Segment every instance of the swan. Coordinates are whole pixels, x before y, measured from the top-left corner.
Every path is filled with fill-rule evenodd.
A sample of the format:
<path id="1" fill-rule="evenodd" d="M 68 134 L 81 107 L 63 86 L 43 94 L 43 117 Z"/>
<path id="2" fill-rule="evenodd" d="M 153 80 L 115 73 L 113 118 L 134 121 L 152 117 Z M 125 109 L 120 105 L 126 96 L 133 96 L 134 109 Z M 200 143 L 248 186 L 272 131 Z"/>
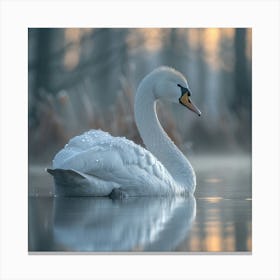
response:
<path id="1" fill-rule="evenodd" d="M 193 194 L 196 186 L 196 178 L 195 173 L 190 163 L 168 136 L 161 126 L 156 113 L 156 101 L 163 99 L 186 107 L 200 116 L 201 112 L 190 99 L 190 90 L 186 78 L 178 71 L 169 67 L 161 66 L 150 73 L 141 81 L 136 92 L 134 108 L 136 124 L 147 150 L 124 137 L 113 137 L 109 133 L 99 130 L 91 130 L 73 138 L 54 156 L 52 168 L 46 170 L 54 177 L 56 195 L 67 196 L 108 196 L 122 198 L 133 196 L 163 196 Z"/>

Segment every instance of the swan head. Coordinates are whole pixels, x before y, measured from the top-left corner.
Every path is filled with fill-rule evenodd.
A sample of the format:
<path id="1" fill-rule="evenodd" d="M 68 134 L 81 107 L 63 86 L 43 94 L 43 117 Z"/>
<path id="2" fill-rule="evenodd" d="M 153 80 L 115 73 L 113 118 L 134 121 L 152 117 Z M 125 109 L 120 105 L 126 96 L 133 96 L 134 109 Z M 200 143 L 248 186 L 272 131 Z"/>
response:
<path id="1" fill-rule="evenodd" d="M 186 107 L 195 113 L 200 116 L 201 112 L 200 111 L 191 100 L 190 95 L 191 97 L 191 92 L 187 81 L 185 77 L 179 72 L 169 67 L 159 67 L 151 73 L 155 75 L 155 81 L 154 93 L 156 98 L 166 100 L 173 103 L 180 104 Z"/>

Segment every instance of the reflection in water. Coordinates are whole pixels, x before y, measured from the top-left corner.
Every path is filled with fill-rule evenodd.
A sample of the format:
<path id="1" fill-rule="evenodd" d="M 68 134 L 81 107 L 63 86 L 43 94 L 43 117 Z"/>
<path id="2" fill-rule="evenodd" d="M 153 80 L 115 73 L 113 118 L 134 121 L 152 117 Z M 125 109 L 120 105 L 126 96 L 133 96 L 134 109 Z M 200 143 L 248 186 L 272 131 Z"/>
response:
<path id="1" fill-rule="evenodd" d="M 107 198 L 53 198 L 53 219 L 49 225 L 45 242 L 46 248 L 38 247 L 30 240 L 30 251 L 44 250 L 69 251 L 90 251 L 94 252 L 111 251 L 172 251 L 186 237 L 196 213 L 196 202 L 193 196 L 186 198 L 132 198 L 122 201 L 113 201 Z M 41 235 L 40 245 L 43 241 Z M 37 224 L 41 223 L 37 221 L 33 222 Z"/>
<path id="2" fill-rule="evenodd" d="M 209 196 L 205 198 L 197 198 L 197 213 L 195 222 L 187 239 L 177 249 L 182 251 L 205 252 L 250 252 L 252 249 L 252 241 L 251 237 L 252 233 L 251 224 L 251 201 L 245 200 L 221 199 L 214 196 L 212 200 Z"/>

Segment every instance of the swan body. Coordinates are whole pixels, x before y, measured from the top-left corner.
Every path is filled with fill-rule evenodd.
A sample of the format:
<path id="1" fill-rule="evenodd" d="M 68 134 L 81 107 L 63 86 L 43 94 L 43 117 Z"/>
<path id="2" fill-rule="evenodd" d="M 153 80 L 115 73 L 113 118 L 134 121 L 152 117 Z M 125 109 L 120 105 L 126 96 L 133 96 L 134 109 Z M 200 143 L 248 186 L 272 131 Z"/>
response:
<path id="1" fill-rule="evenodd" d="M 123 137 L 113 137 L 109 133 L 98 130 L 91 130 L 71 139 L 62 150 L 57 153 L 53 161 L 53 168 L 47 171 L 54 176 L 57 194 L 69 196 L 103 196 L 114 195 L 118 197 L 137 196 L 163 196 L 194 193 L 196 182 L 195 174 L 190 163 L 163 130 L 156 115 L 156 100 L 161 99 L 166 99 L 172 102 L 182 104 L 199 115 L 201 113 L 189 99 L 190 93 L 186 79 L 176 70 L 166 67 L 160 67 L 152 72 L 143 79 L 138 88 L 135 100 L 135 118 L 138 129 L 147 149 L 142 147 Z"/>

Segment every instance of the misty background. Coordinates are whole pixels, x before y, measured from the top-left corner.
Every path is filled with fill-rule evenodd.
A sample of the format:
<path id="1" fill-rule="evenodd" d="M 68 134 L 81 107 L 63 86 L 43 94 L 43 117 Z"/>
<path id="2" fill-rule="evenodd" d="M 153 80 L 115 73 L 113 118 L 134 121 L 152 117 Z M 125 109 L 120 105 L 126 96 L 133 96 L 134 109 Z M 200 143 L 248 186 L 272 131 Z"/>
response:
<path id="1" fill-rule="evenodd" d="M 55 153 L 65 145 L 70 138 L 87 130 L 99 128 L 116 136 L 124 136 L 142 145 L 142 143 L 134 122 L 133 108 L 134 94 L 139 83 L 143 77 L 155 68 L 161 65 L 173 67 L 183 73 L 187 78 L 192 94 L 192 99 L 203 114 L 200 118 L 182 106 L 174 104 L 160 103 L 158 107 L 158 114 L 161 123 L 169 135 L 185 154 L 227 154 L 242 153 L 251 154 L 251 101 L 252 97 L 251 74 L 251 56 L 252 34 L 251 29 L 239 28 L 211 28 L 207 29 L 177 28 L 66 28 L 29 28 L 28 33 L 28 119 L 29 141 L 29 161 L 34 162 L 43 162 L 50 163 Z"/>

